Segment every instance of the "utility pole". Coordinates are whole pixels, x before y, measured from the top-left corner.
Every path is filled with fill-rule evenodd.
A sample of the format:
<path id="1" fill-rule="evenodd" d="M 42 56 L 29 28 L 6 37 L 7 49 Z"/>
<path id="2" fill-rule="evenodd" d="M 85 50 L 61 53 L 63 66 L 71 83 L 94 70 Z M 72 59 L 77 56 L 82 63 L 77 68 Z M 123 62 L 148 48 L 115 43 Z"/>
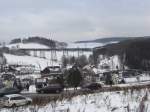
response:
<path id="1" fill-rule="evenodd" d="M 125 67 L 125 63 L 126 57 L 126 53 L 124 51 L 123 58 L 123 69 L 122 67 L 123 71 L 124 73 Z"/>

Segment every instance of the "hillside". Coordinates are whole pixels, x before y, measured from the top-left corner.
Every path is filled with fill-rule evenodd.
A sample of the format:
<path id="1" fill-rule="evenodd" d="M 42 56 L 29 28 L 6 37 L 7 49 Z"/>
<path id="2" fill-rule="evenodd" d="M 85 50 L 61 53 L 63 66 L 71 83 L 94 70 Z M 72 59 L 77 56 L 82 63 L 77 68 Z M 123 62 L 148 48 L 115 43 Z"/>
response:
<path id="1" fill-rule="evenodd" d="M 39 48 L 46 49 L 50 48 L 47 46 L 42 44 L 36 43 L 32 42 L 34 43 L 16 43 L 7 45 L 7 47 L 11 49 L 15 48 L 26 49 L 38 49 Z"/>
<path id="2" fill-rule="evenodd" d="M 13 44 L 23 43 L 24 44 L 34 43 L 46 46 L 50 48 L 60 48 L 65 47 L 68 45 L 64 42 L 59 42 L 55 40 L 49 39 L 45 38 L 47 37 L 42 37 L 36 36 L 35 37 L 31 37 L 25 38 L 24 39 L 18 38 L 11 40 L 10 44 L 9 42 L 10 45 Z"/>
<path id="3" fill-rule="evenodd" d="M 126 40 L 131 39 L 130 37 L 110 37 L 108 38 L 101 38 L 92 40 L 78 41 L 74 42 L 77 43 L 104 43 L 102 44 L 109 43 L 118 42 Z"/>
<path id="4" fill-rule="evenodd" d="M 68 46 L 70 48 L 92 48 L 100 46 L 103 46 L 108 44 L 117 43 L 121 41 L 129 39 L 130 38 L 122 37 L 113 37 L 109 38 L 103 38 L 92 40 L 78 41 L 77 41 L 73 43 L 69 43 Z"/>
<path id="5" fill-rule="evenodd" d="M 51 60 L 47 59 L 41 58 L 31 56 L 23 55 L 25 56 L 11 55 L 13 54 L 4 53 L 4 57 L 6 58 L 7 62 L 7 64 L 14 65 L 14 64 L 19 65 L 34 65 L 35 66 L 37 70 L 43 70 L 44 68 L 53 64 L 54 65 L 59 65 L 59 63 L 53 62 L 53 63 L 49 61 Z"/>
<path id="6" fill-rule="evenodd" d="M 150 68 L 150 52 L 147 51 L 150 51 L 150 38 L 135 38 L 137 39 L 133 39 L 122 41 L 120 42 L 115 44 L 111 44 L 101 47 L 97 47 L 94 49 L 94 53 L 96 57 L 97 58 L 100 54 L 109 56 L 118 55 L 119 55 L 122 61 L 124 61 L 125 65 L 126 65 L 130 68 L 134 69 L 138 69 L 149 70 Z"/>

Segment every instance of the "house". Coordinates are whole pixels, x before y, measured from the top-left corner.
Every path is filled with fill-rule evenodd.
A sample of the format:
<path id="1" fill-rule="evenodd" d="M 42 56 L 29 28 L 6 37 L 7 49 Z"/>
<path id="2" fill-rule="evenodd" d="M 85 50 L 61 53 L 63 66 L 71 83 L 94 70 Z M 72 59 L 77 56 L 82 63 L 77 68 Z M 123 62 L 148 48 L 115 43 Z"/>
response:
<path id="1" fill-rule="evenodd" d="M 82 71 L 83 69 L 83 73 L 84 77 L 83 75 L 85 82 L 95 82 L 100 81 L 97 79 L 99 79 L 98 75 L 96 71 L 96 68 L 95 67 L 90 65 L 86 65 L 85 67 L 83 67 Z"/>
<path id="2" fill-rule="evenodd" d="M 60 66 L 49 66 L 47 67 L 43 70 L 41 72 L 41 76 L 43 77 L 47 77 L 52 79 L 57 77 L 63 74 Z"/>
<path id="3" fill-rule="evenodd" d="M 16 70 L 16 74 L 20 75 L 27 74 L 33 74 L 35 70 L 35 66 L 31 65 L 21 65 L 15 68 Z"/>

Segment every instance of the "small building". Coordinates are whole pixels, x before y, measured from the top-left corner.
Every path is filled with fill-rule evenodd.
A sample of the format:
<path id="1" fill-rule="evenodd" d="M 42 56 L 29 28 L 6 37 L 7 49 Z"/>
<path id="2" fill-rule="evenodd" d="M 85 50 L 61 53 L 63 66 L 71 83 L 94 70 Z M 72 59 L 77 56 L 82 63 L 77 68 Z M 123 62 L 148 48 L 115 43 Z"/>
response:
<path id="1" fill-rule="evenodd" d="M 16 74 L 19 74 L 17 75 L 22 74 L 20 75 L 27 74 L 33 74 L 35 70 L 35 66 L 31 65 L 21 65 L 15 68 L 16 70 Z"/>
<path id="2" fill-rule="evenodd" d="M 84 67 L 83 67 L 82 71 L 83 69 L 83 73 L 84 77 L 83 75 L 85 82 L 96 82 L 101 81 L 97 79 L 100 79 L 98 75 L 95 67 L 90 65 L 87 65 Z"/>
<path id="3" fill-rule="evenodd" d="M 43 70 L 41 72 L 41 77 L 47 77 L 51 79 L 55 78 L 63 74 L 60 66 L 49 66 L 47 67 Z"/>

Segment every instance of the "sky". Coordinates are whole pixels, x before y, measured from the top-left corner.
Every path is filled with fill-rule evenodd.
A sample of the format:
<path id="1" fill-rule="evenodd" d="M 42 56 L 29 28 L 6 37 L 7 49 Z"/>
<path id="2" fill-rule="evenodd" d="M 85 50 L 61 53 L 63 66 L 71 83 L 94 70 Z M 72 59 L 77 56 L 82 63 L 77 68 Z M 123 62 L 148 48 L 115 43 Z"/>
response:
<path id="1" fill-rule="evenodd" d="M 150 35 L 150 0 L 0 0 L 0 41 L 9 41 L 15 38 L 24 38 L 34 36 L 40 36 L 49 38 L 61 41 L 71 42 L 81 40 L 91 40 L 96 38 L 122 36 L 146 36 Z"/>

